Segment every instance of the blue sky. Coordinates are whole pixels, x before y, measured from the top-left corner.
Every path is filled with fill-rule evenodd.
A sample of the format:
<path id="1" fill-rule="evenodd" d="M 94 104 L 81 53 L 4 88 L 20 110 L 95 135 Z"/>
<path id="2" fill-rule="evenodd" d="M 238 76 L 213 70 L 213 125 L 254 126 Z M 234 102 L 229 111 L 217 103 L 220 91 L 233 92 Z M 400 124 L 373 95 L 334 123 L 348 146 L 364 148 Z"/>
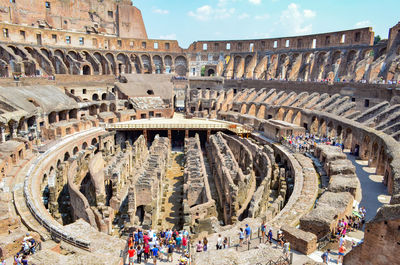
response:
<path id="1" fill-rule="evenodd" d="M 160 39 L 177 39 L 181 47 L 186 48 L 194 41 L 201 40 L 248 39 L 282 37 L 343 30 L 371 26 L 377 35 L 387 39 L 389 28 L 400 22 L 400 0 L 304 0 L 300 1 L 288 0 L 134 0 L 132 4 L 141 9 L 149 38 Z"/>

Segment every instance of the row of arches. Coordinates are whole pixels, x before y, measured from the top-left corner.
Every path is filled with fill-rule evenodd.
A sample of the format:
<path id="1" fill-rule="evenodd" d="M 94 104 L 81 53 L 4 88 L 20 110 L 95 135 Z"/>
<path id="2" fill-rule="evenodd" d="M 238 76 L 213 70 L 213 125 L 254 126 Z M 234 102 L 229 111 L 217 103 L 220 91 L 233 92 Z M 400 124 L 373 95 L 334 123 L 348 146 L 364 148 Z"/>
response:
<path id="1" fill-rule="evenodd" d="M 103 53 L 98 51 L 78 50 L 48 49 L 44 47 L 40 48 L 25 46 L 17 46 L 11 45 L 0 45 L 0 64 L 7 65 L 7 69 L 4 68 L 0 73 L 3 76 L 10 76 L 10 72 L 13 73 L 18 72 L 28 76 L 33 75 L 48 74 L 46 75 L 61 74 L 84 75 L 114 75 L 136 73 L 151 73 L 155 74 L 170 73 L 174 73 L 180 76 L 185 76 L 188 69 L 187 57 L 183 55 L 155 54 L 156 55 L 119 52 L 109 52 Z"/>

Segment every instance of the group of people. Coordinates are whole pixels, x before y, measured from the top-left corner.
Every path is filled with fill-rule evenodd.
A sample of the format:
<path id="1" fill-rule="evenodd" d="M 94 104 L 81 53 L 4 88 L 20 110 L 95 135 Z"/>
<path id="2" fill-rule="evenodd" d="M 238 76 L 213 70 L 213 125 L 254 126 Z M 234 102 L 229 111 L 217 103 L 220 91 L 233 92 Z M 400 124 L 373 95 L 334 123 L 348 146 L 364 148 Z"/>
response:
<path id="1" fill-rule="evenodd" d="M 157 264 L 157 260 L 162 260 L 170 262 L 173 262 L 173 253 L 177 253 L 181 254 L 179 261 L 179 265 L 184 265 L 188 264 L 189 256 L 188 245 L 189 247 L 189 233 L 185 230 L 179 231 L 170 229 L 157 232 L 151 230 L 145 231 L 139 229 L 130 234 L 128 241 L 128 247 L 129 265 L 134 264 L 136 255 L 136 260 L 138 264 L 142 264 L 142 257 L 145 264 L 149 259 L 153 259 L 153 264 Z"/>
<path id="2" fill-rule="evenodd" d="M 16 265 L 27 265 L 28 263 L 27 257 L 30 255 L 35 253 L 40 247 L 40 243 L 33 238 L 28 232 L 22 241 L 21 250 L 14 256 L 14 260 L 13 264 Z M 1 265 L 5 265 L 5 261 L 2 262 L 4 263 L 0 263 Z"/>
<path id="3" fill-rule="evenodd" d="M 342 150 L 344 149 L 344 145 L 337 138 L 329 137 L 319 137 L 313 134 L 306 133 L 305 135 L 292 135 L 281 137 L 281 138 L 280 142 L 291 149 L 296 152 L 308 152 L 312 151 L 316 144 L 324 144 L 337 146 L 341 148 Z"/>

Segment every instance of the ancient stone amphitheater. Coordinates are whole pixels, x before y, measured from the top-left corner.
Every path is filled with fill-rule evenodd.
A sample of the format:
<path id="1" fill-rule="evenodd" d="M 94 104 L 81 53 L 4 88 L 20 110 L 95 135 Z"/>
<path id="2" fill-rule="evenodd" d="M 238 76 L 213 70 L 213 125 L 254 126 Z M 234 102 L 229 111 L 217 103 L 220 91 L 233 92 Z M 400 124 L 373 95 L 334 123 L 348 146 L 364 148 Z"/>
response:
<path id="1" fill-rule="evenodd" d="M 171 228 L 190 231 L 191 243 L 207 235 L 211 251 L 191 254 L 191 264 L 317 264 L 327 237 L 335 228 L 339 219 L 352 214 L 354 205 L 365 205 L 370 214 L 357 246 L 346 253 L 344 264 L 399 264 L 400 236 L 400 48 L 400 23 L 389 29 L 389 38 L 375 43 L 372 28 L 366 28 L 287 38 L 221 41 L 196 41 L 183 50 L 176 40 L 149 40 L 140 11 L 129 1 L 54 1 L 32 5 L 30 0 L 0 2 L 0 213 L 0 254 L 9 261 L 20 249 L 22 240 L 27 232 L 42 243 L 42 249 L 28 258 L 31 264 L 125 264 L 127 235 L 136 228 L 157 230 Z M 295 252 L 290 260 L 282 258 L 281 250 L 258 242 L 261 221 L 274 230 L 281 229 Z M 308 133 L 341 143 L 345 152 L 331 145 L 316 144 L 309 153 L 300 152 L 280 143 L 285 137 L 304 135 Z M 253 230 L 251 245 L 236 248 L 238 229 L 247 223 Z M 229 239 L 229 248 L 222 250 L 214 250 L 218 234 Z M 369 178 L 376 180 L 375 187 L 385 192 L 376 195 L 371 189 Z"/>

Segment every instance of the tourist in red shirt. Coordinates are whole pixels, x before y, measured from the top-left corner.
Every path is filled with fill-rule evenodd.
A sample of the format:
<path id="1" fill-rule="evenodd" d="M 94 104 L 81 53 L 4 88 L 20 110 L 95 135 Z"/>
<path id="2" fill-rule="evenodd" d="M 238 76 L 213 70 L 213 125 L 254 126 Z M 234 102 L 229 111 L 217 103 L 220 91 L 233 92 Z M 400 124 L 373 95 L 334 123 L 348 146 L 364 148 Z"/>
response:
<path id="1" fill-rule="evenodd" d="M 148 244 L 145 244 L 144 249 L 144 260 L 146 264 L 147 262 L 147 261 L 149 257 L 150 252 L 150 248 Z"/>
<path id="2" fill-rule="evenodd" d="M 134 250 L 132 245 L 128 251 L 129 259 L 129 265 L 134 264 L 134 262 L 135 248 Z"/>

